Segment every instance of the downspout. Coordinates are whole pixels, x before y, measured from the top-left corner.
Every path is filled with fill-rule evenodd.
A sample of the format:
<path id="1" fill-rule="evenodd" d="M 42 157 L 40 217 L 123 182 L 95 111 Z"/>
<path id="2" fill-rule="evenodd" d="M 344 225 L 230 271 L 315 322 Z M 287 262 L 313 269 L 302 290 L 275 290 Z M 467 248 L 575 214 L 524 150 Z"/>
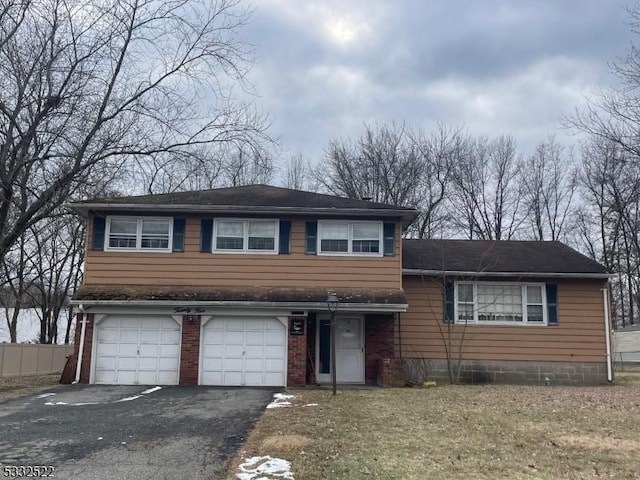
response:
<path id="1" fill-rule="evenodd" d="M 80 342 L 77 361 L 76 368 L 76 372 L 75 379 L 73 383 L 79 383 L 82 364 L 84 346 L 86 330 L 87 316 L 82 305 L 78 305 L 78 311 L 82 314 L 81 329 Z"/>
<path id="2" fill-rule="evenodd" d="M 607 374 L 607 380 L 610 384 L 613 380 L 612 373 L 611 343 L 610 320 L 609 311 L 608 286 L 602 289 L 603 294 L 604 312 L 605 335 L 606 343 L 606 352 Z"/>
<path id="3" fill-rule="evenodd" d="M 403 358 L 402 351 L 402 341 L 401 320 L 401 314 L 399 311 L 397 314 L 398 338 L 398 350 L 399 358 Z"/>

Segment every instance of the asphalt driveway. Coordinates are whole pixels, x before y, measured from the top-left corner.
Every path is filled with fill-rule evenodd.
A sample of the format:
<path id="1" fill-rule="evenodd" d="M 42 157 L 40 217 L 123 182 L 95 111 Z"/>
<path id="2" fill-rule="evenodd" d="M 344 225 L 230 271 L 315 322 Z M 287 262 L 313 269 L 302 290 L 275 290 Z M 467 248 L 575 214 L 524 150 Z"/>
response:
<path id="1" fill-rule="evenodd" d="M 225 461 L 238 448 L 248 431 L 259 418 L 277 390 L 263 389 L 205 387 L 141 387 L 69 385 L 55 387 L 42 394 L 0 403 L 0 461 L 1 465 L 54 466 L 54 478 L 67 479 L 215 479 L 221 477 Z"/>

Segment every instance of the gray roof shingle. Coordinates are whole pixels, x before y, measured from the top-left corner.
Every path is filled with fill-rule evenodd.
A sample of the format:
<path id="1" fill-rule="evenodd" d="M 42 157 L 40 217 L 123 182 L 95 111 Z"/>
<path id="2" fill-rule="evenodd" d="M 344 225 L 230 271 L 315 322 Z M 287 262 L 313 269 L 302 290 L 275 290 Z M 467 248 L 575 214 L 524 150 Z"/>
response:
<path id="1" fill-rule="evenodd" d="M 403 269 L 415 270 L 476 273 L 480 275 L 494 273 L 569 274 L 603 276 L 608 273 L 605 267 L 559 241 L 500 241 L 466 240 L 409 239 L 403 241 Z"/>

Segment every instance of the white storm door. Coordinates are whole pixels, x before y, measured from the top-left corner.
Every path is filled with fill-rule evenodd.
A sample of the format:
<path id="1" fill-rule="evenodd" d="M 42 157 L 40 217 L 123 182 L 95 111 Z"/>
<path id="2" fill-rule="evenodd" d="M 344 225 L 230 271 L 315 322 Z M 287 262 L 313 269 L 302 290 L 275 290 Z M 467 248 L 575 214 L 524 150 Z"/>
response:
<path id="1" fill-rule="evenodd" d="M 363 317 L 352 316 L 350 317 L 339 317 L 336 326 L 336 378 L 338 382 L 345 383 L 364 383 L 364 350 Z"/>
<path id="2" fill-rule="evenodd" d="M 365 383 L 364 357 L 364 320 L 362 316 L 341 316 L 339 313 L 336 319 L 336 382 L 341 383 Z M 316 359 L 317 370 L 316 375 L 317 380 L 322 383 L 327 383 L 331 381 L 330 368 L 330 322 L 327 315 L 318 318 L 317 328 Z"/>

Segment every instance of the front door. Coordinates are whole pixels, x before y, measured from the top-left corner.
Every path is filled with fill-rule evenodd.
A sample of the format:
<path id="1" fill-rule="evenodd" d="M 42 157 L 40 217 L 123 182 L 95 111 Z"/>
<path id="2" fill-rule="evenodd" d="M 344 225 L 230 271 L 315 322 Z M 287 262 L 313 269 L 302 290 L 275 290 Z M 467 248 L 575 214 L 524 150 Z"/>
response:
<path id="1" fill-rule="evenodd" d="M 336 320 L 336 379 L 338 383 L 364 383 L 364 324 L 363 317 L 358 315 L 337 315 Z M 328 316 L 318 317 L 318 323 L 316 352 L 317 378 L 320 383 L 327 383 L 331 381 L 330 330 L 330 321 Z"/>

